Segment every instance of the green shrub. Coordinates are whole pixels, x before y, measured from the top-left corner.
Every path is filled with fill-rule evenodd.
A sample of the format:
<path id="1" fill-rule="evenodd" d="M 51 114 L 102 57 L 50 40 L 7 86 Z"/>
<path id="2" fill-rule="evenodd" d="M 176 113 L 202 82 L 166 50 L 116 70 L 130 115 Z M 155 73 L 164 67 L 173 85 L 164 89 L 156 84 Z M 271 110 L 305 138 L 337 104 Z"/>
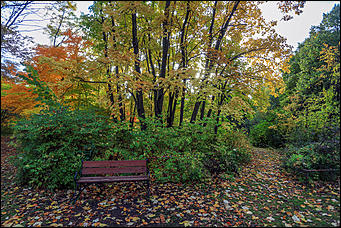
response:
<path id="1" fill-rule="evenodd" d="M 281 147 L 284 141 L 284 138 L 277 130 L 272 127 L 273 125 L 274 124 L 266 120 L 264 120 L 259 123 L 251 127 L 249 136 L 250 136 L 251 143 L 255 146 L 260 147 L 266 147 L 270 146 L 276 148 Z"/>
<path id="2" fill-rule="evenodd" d="M 292 146 L 289 147 L 286 152 L 287 156 L 286 163 L 285 161 L 285 166 L 289 169 L 294 170 L 292 171 L 303 169 L 311 169 L 312 167 L 312 161 L 311 156 L 313 156 L 314 152 L 315 145 L 313 144 L 309 144 L 309 145 L 299 148 Z"/>
<path id="3" fill-rule="evenodd" d="M 119 160 L 149 159 L 150 163 L 150 171 L 157 181 L 167 181 L 176 182 L 197 181 L 201 180 L 210 175 L 220 174 L 226 172 L 236 172 L 239 168 L 248 158 L 248 153 L 239 144 L 245 144 L 244 142 L 238 144 L 238 141 L 245 140 L 241 135 L 237 135 L 231 132 L 217 135 L 213 133 L 212 129 L 199 124 L 184 123 L 181 128 L 167 128 L 162 126 L 159 121 L 148 119 L 145 122 L 147 127 L 143 132 L 139 128 L 129 129 L 128 125 L 120 123 L 116 123 L 114 128 L 112 137 L 115 141 L 113 149 L 100 154 L 101 155 L 95 159 L 106 160 L 111 158 Z"/>
<path id="4" fill-rule="evenodd" d="M 218 135 L 214 134 L 211 128 L 196 124 L 185 124 L 180 128 L 170 128 L 162 127 L 157 121 L 146 120 L 147 128 L 143 132 L 138 128 L 131 129 L 127 123 L 111 123 L 108 118 L 96 114 L 90 111 L 70 111 L 66 109 L 52 110 L 42 114 L 34 115 L 29 119 L 21 120 L 15 127 L 15 134 L 18 144 L 18 151 L 23 151 L 15 161 L 18 168 L 18 178 L 21 183 L 52 189 L 59 188 L 68 188 L 73 186 L 73 177 L 75 170 L 79 169 L 81 160 L 126 160 L 149 159 L 150 171 L 157 181 L 184 182 L 200 181 L 211 175 L 238 172 L 242 164 L 248 160 L 249 154 L 240 141 L 246 138 L 231 132 L 227 132 Z"/>
<path id="5" fill-rule="evenodd" d="M 306 146 L 297 147 L 292 144 L 289 144 L 286 149 L 286 155 L 283 162 L 285 167 L 290 171 L 296 172 L 297 175 L 301 173 L 296 171 L 304 169 L 333 169 L 340 170 L 340 155 L 339 136 L 335 135 L 331 140 L 327 140 L 319 142 L 314 142 L 304 145 Z M 320 179 L 332 179 L 336 176 L 337 172 L 329 173 L 322 172 L 318 172 L 314 175 Z"/>
<path id="6" fill-rule="evenodd" d="M 13 133 L 13 128 L 11 126 L 7 125 L 1 125 L 1 136 L 5 136 L 12 135 Z"/>
<path id="7" fill-rule="evenodd" d="M 192 128 L 186 124 L 181 128 L 170 128 L 162 127 L 159 122 L 152 119 L 147 119 L 146 122 L 147 128 L 143 131 L 138 129 L 134 129 L 129 132 L 124 130 L 125 126 L 117 132 L 125 132 L 125 134 L 129 134 L 130 141 L 125 141 L 130 145 L 120 145 L 120 148 L 115 149 L 120 155 L 122 159 L 149 159 L 151 172 L 158 181 L 169 181 L 173 182 L 186 181 L 193 181 L 202 179 L 207 174 L 200 159 L 200 152 L 204 150 L 202 147 L 207 141 L 203 134 L 199 132 L 198 125 L 193 125 Z M 204 128 L 200 126 L 199 128 Z"/>
<path id="8" fill-rule="evenodd" d="M 268 145 L 269 129 L 269 128 L 271 125 L 272 124 L 267 121 L 262 121 L 262 122 L 254 126 L 250 129 L 250 134 L 251 142 L 254 146 L 265 147 Z"/>
<path id="9" fill-rule="evenodd" d="M 19 121 L 14 128 L 14 132 L 20 153 L 15 160 L 15 164 L 18 169 L 18 178 L 21 183 L 50 189 L 63 188 L 68 188 L 73 186 L 73 178 L 75 171 L 79 168 L 82 159 L 91 159 L 96 155 L 103 153 L 110 148 L 112 148 L 112 143 L 110 139 L 112 129 L 108 118 L 103 116 L 98 115 L 90 111 L 71 111 L 65 108 L 57 109 L 51 109 L 40 114 L 33 114 L 30 118 Z"/>

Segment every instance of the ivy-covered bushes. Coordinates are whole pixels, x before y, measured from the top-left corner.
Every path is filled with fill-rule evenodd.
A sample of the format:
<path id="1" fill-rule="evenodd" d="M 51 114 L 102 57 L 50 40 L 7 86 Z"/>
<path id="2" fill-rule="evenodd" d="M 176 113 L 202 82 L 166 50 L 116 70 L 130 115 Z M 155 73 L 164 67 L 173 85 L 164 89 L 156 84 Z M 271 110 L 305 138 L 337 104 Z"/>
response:
<path id="1" fill-rule="evenodd" d="M 33 114 L 30 118 L 19 121 L 14 128 L 14 134 L 16 138 L 19 153 L 15 161 L 15 163 L 18 169 L 17 176 L 20 182 L 24 184 L 29 184 L 40 187 L 41 186 L 49 189 L 62 188 L 73 187 L 73 176 L 75 172 L 79 167 L 82 159 L 90 159 L 97 154 L 104 153 L 105 149 L 112 148 L 111 140 L 110 140 L 112 128 L 108 118 L 98 115 L 90 110 L 84 111 L 79 110 L 71 111 L 65 108 L 55 109 L 52 108 L 40 114 Z"/>

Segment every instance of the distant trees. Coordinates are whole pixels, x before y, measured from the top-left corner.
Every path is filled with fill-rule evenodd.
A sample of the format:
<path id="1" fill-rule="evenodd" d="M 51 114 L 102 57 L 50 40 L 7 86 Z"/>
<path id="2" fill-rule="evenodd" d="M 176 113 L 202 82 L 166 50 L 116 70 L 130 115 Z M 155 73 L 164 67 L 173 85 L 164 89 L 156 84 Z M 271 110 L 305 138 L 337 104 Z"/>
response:
<path id="1" fill-rule="evenodd" d="M 335 5 L 331 12 L 324 15 L 323 19 L 319 26 L 312 26 L 309 37 L 303 43 L 299 45 L 298 49 L 289 63 L 290 65 L 289 72 L 283 74 L 283 78 L 286 84 L 286 95 L 283 103 L 288 110 L 300 125 L 310 129 L 316 133 L 322 131 L 327 126 L 331 124 L 338 124 L 340 121 L 340 112 L 339 108 L 340 102 L 340 11 L 340 5 Z"/>
<path id="2" fill-rule="evenodd" d="M 29 36 L 23 35 L 23 32 L 30 32 L 38 30 L 43 31 L 45 29 L 50 36 L 54 46 L 59 45 L 57 40 L 65 30 L 65 24 L 71 25 L 71 17 L 74 16 L 71 11 L 75 10 L 75 7 L 71 1 L 54 1 L 50 2 L 28 1 L 1 1 L 1 77 L 10 77 L 14 80 L 19 79 L 12 76 L 10 70 L 13 67 L 17 68 L 21 64 L 30 59 L 33 55 L 33 39 Z M 41 23 L 47 20 L 51 20 L 46 29 Z M 47 14 L 45 19 L 44 10 Z"/>
<path id="3" fill-rule="evenodd" d="M 337 3 L 329 13 L 324 14 L 322 22 L 317 26 L 312 26 L 309 36 L 303 43 L 301 43 L 289 62 L 289 66 L 283 74 L 283 78 L 285 85 L 285 92 L 277 98 L 272 97 L 271 104 L 266 113 L 258 113 L 250 128 L 250 134 L 254 145 L 261 146 L 285 146 L 286 151 L 285 166 L 291 169 L 340 169 L 340 5 Z M 333 176 L 329 173 L 325 175 L 321 173 L 317 175 L 324 178 L 331 178 Z"/>

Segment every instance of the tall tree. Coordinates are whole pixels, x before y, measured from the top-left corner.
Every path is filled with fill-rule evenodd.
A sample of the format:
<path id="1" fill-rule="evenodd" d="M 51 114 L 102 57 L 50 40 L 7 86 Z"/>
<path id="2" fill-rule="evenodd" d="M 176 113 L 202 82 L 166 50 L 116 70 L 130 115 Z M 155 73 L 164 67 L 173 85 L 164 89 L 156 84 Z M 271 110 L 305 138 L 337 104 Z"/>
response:
<path id="1" fill-rule="evenodd" d="M 166 1 L 164 12 L 164 19 L 162 23 L 163 30 L 162 39 L 162 56 L 160 73 L 159 77 L 163 80 L 166 76 L 166 69 L 167 65 L 168 53 L 170 42 L 170 32 L 168 27 L 170 15 L 170 1 Z M 160 118 L 160 116 L 162 113 L 164 94 L 164 88 L 160 87 L 157 91 L 157 96 L 155 106 L 155 116 Z"/>
<path id="2" fill-rule="evenodd" d="M 139 61 L 139 49 L 137 35 L 137 25 L 136 12 L 133 11 L 131 15 L 132 17 L 132 42 L 134 51 L 135 59 L 135 64 L 134 62 L 135 68 L 135 72 L 137 79 L 141 74 L 140 64 Z M 136 103 L 138 115 L 142 120 L 141 128 L 143 131 L 146 127 L 145 123 L 143 121 L 145 118 L 145 113 L 143 99 L 143 95 L 142 88 L 138 88 L 136 92 Z"/>

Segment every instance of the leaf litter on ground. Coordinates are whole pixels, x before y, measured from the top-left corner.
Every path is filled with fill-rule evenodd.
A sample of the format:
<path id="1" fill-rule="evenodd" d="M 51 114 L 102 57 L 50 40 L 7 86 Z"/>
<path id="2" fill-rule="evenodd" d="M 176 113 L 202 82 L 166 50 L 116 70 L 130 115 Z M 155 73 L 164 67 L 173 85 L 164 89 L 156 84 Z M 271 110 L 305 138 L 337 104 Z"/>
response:
<path id="1" fill-rule="evenodd" d="M 97 227 L 108 226 L 266 226 L 340 226 L 340 189 L 338 183 L 316 183 L 312 186 L 306 186 L 297 181 L 290 175 L 280 168 L 280 155 L 277 151 L 268 149 L 254 148 L 251 162 L 245 166 L 240 174 L 232 180 L 221 177 L 217 177 L 198 185 L 167 183 L 151 183 L 151 200 L 147 201 L 145 185 L 137 183 L 118 183 L 101 186 L 91 185 L 83 192 L 74 206 L 70 200 L 74 191 L 66 190 L 61 190 L 54 192 L 19 185 L 14 181 L 15 169 L 8 161 L 8 157 L 16 154 L 15 150 L 7 143 L 11 140 L 7 137 L 1 137 L 1 226 L 93 226 Z"/>

